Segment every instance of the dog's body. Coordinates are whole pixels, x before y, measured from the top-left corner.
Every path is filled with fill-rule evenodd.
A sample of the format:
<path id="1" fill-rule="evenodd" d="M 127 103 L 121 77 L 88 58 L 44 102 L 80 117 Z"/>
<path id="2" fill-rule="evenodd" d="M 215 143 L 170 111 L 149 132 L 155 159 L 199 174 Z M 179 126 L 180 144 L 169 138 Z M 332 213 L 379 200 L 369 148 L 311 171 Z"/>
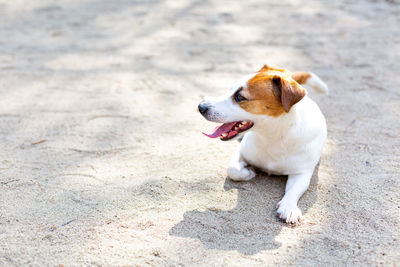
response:
<path id="1" fill-rule="evenodd" d="M 291 73 L 285 70 L 272 68 L 265 66 L 258 73 L 248 76 L 237 82 L 232 88 L 229 94 L 218 98 L 210 98 L 199 105 L 199 110 L 208 120 L 225 123 L 208 136 L 215 138 L 219 137 L 223 140 L 230 140 L 246 131 L 238 148 L 232 157 L 227 168 L 228 176 L 234 181 L 246 181 L 252 179 L 255 175 L 254 167 L 270 174 L 283 175 L 289 175 L 284 196 L 278 204 L 278 216 L 289 223 L 295 223 L 301 219 L 301 212 L 297 206 L 297 202 L 308 187 L 315 167 L 318 163 L 327 134 L 325 119 L 316 103 L 307 96 L 305 89 L 300 84 L 309 85 L 320 92 L 327 92 L 327 87 L 316 75 L 303 72 Z"/>

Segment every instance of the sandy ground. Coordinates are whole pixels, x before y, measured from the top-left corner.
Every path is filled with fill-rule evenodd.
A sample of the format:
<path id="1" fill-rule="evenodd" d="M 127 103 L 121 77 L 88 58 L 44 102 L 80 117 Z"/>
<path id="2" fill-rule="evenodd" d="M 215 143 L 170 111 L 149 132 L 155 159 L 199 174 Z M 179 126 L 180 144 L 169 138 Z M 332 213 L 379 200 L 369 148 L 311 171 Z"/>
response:
<path id="1" fill-rule="evenodd" d="M 295 0 L 263 1 L 226 1 L 208 0 L 186 1 L 127 1 L 121 0 L 44 1 L 0 0 L 0 266 L 32 266 L 124 265 L 182 266 L 321 265 L 380 265 L 393 266 L 400 262 L 400 26 L 400 3 L 395 1 L 317 1 Z M 222 142 L 204 137 L 200 132 L 216 126 L 200 117 L 196 109 L 203 96 L 223 94 L 236 79 L 255 71 L 263 64 L 295 70 L 311 70 L 320 75 L 330 86 L 330 96 L 309 92 L 326 116 L 329 130 L 327 144 L 309 190 L 299 202 L 305 218 L 299 226 L 289 227 L 277 220 L 274 207 L 283 194 L 286 177 L 269 177 L 261 173 L 252 182 L 234 183 L 227 179 L 225 169 L 236 142 Z"/>

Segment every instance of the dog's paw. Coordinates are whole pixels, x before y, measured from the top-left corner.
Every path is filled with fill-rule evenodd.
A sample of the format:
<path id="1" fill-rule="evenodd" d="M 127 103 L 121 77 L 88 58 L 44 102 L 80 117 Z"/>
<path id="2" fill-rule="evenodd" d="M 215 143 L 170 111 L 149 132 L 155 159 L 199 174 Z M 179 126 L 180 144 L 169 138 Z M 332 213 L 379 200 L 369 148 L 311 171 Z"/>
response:
<path id="1" fill-rule="evenodd" d="M 239 169 L 232 167 L 228 167 L 227 172 L 227 173 L 231 180 L 238 181 L 248 181 L 255 177 L 256 175 L 256 173 L 253 168 L 249 167 L 244 167 L 240 169 Z"/>
<path id="2" fill-rule="evenodd" d="M 301 210 L 298 208 L 296 203 L 291 203 L 282 199 L 278 204 L 277 215 L 278 213 L 279 218 L 287 223 L 294 224 L 300 222 L 302 215 Z"/>

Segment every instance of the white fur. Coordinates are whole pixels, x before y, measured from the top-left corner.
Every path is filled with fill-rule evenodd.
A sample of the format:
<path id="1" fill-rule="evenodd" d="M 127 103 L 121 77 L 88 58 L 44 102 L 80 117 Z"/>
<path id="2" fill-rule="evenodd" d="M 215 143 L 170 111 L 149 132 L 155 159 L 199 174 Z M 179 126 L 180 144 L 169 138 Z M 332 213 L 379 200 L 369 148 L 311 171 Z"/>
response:
<path id="1" fill-rule="evenodd" d="M 289 112 L 276 118 L 264 115 L 256 115 L 247 112 L 232 100 L 232 94 L 241 86 L 245 86 L 247 81 L 254 75 L 246 77 L 234 85 L 228 94 L 218 98 L 211 98 L 205 99 L 211 106 L 207 119 L 217 122 L 248 121 L 254 122 L 254 127 L 244 133 L 244 137 L 237 150 L 232 156 L 227 169 L 228 176 L 234 181 L 248 181 L 256 175 L 251 165 L 270 174 L 288 175 L 284 198 L 278 203 L 277 214 L 288 223 L 295 223 L 299 221 L 302 214 L 297 205 L 298 200 L 307 189 L 315 167 L 319 161 L 325 141 L 327 133 L 325 118 L 316 103 L 306 96 L 291 108 Z M 323 92 L 327 88 L 317 76 L 313 75 L 312 88 L 317 84 Z M 316 77 L 319 79 L 315 82 Z"/>
<path id="2" fill-rule="evenodd" d="M 308 78 L 305 84 L 303 84 L 304 86 L 308 88 L 312 88 L 318 92 L 328 94 L 329 92 L 328 86 L 316 75 L 313 73 L 309 72 L 311 75 L 312 76 Z"/>

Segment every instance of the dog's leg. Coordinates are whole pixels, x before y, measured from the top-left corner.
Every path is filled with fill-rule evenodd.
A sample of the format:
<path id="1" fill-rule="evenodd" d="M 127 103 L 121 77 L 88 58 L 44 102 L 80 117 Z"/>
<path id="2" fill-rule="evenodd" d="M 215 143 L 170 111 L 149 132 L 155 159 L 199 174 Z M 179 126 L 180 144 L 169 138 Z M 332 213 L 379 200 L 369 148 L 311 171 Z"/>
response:
<path id="1" fill-rule="evenodd" d="M 256 173 L 255 173 L 254 169 L 247 165 L 240 153 L 240 145 L 237 150 L 234 153 L 231 158 L 227 169 L 227 173 L 230 178 L 235 181 L 246 181 L 250 180 L 255 177 Z"/>
<path id="2" fill-rule="evenodd" d="M 297 205 L 298 201 L 303 194 L 307 189 L 309 185 L 312 176 L 312 172 L 307 173 L 296 175 L 289 175 L 288 178 L 285 191 L 285 194 L 281 201 L 278 203 L 278 207 L 277 212 L 280 218 L 288 223 L 297 223 L 301 218 L 302 214 L 300 210 Z"/>

